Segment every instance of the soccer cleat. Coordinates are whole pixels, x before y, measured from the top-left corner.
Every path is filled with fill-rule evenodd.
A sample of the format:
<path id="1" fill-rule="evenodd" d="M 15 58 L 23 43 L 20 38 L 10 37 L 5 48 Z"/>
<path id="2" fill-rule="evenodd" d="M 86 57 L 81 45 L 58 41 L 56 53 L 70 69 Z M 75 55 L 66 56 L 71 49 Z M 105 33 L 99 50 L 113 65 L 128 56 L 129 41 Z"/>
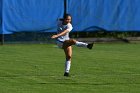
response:
<path id="1" fill-rule="evenodd" d="M 66 72 L 65 71 L 64 76 L 68 77 L 69 75 L 70 74 Z"/>
<path id="2" fill-rule="evenodd" d="M 94 43 L 91 43 L 87 45 L 88 50 L 89 49 L 92 49 Z"/>

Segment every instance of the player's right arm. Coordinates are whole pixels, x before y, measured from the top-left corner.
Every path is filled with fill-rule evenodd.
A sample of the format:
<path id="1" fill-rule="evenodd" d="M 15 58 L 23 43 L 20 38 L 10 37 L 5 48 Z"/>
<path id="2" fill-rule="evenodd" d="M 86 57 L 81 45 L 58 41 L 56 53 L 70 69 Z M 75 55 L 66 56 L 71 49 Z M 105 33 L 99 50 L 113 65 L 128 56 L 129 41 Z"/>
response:
<path id="1" fill-rule="evenodd" d="M 70 31 L 66 29 L 67 30 L 65 30 L 58 34 L 52 36 L 51 38 L 54 39 L 64 35 Z"/>

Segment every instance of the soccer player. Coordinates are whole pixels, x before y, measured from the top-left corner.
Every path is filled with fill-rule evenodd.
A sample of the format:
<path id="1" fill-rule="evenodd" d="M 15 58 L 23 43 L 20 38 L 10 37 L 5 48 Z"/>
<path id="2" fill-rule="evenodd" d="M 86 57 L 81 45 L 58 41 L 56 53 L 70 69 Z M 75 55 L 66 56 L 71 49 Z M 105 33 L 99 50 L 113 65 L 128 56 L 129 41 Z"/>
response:
<path id="1" fill-rule="evenodd" d="M 57 39 L 57 43 L 58 47 L 63 49 L 65 53 L 66 57 L 65 68 L 64 76 L 69 76 L 70 66 L 71 66 L 72 50 L 72 45 L 75 45 L 80 47 L 84 47 L 90 49 L 92 49 L 93 45 L 93 43 L 88 44 L 83 42 L 80 42 L 76 40 L 72 39 L 69 38 L 69 34 L 70 32 L 73 28 L 71 22 L 72 18 L 70 14 L 66 14 L 63 19 L 59 20 L 58 26 L 58 30 L 57 34 L 52 36 L 51 38 L 53 39 Z"/>

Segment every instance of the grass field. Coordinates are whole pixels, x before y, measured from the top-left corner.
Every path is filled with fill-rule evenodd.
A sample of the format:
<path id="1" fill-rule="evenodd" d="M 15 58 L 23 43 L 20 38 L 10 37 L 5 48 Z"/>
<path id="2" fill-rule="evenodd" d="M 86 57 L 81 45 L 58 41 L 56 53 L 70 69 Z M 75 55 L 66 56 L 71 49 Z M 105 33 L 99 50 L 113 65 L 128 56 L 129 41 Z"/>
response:
<path id="1" fill-rule="evenodd" d="M 140 93 L 140 44 L 96 44 L 93 50 L 89 50 L 84 48 L 73 47 L 73 57 L 71 69 L 71 77 L 64 77 L 63 75 L 64 67 L 64 63 L 65 59 L 63 51 L 54 45 L 40 44 L 19 44 L 15 45 L 8 45 L 0 46 L 0 93 Z"/>

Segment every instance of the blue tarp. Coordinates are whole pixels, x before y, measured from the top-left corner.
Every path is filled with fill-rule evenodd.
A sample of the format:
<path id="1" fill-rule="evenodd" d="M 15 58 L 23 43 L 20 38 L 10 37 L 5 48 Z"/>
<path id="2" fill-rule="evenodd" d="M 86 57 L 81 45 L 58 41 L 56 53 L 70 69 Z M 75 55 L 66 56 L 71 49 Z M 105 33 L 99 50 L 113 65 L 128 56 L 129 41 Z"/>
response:
<path id="1" fill-rule="evenodd" d="M 3 31 L 5 34 L 14 32 L 29 31 L 47 31 L 45 32 L 49 31 L 51 32 L 56 31 L 57 19 L 61 17 L 62 19 L 64 11 L 64 7 L 63 0 L 3 0 Z"/>
<path id="2" fill-rule="evenodd" d="M 74 27 L 73 31 L 94 31 L 100 29 L 108 31 L 140 31 L 140 10 L 139 3 L 140 5 L 140 0 L 67 0 L 67 12 L 71 14 L 73 19 L 72 22 Z M 2 24 L 0 23 L 0 32 L 2 32 L 5 34 L 7 34 L 15 32 L 29 31 L 40 32 L 38 31 L 47 32 L 55 32 L 57 28 L 56 26 L 57 24 L 57 19 L 63 17 L 64 9 L 64 0 L 0 0 L 0 11 L 0 21 L 2 20 Z"/>
<path id="3" fill-rule="evenodd" d="M 73 21 L 74 31 L 92 31 L 96 29 L 100 29 L 110 31 L 140 31 L 140 10 L 139 3 L 140 5 L 140 0 L 68 0 L 68 6 L 67 10 L 73 17 Z"/>

